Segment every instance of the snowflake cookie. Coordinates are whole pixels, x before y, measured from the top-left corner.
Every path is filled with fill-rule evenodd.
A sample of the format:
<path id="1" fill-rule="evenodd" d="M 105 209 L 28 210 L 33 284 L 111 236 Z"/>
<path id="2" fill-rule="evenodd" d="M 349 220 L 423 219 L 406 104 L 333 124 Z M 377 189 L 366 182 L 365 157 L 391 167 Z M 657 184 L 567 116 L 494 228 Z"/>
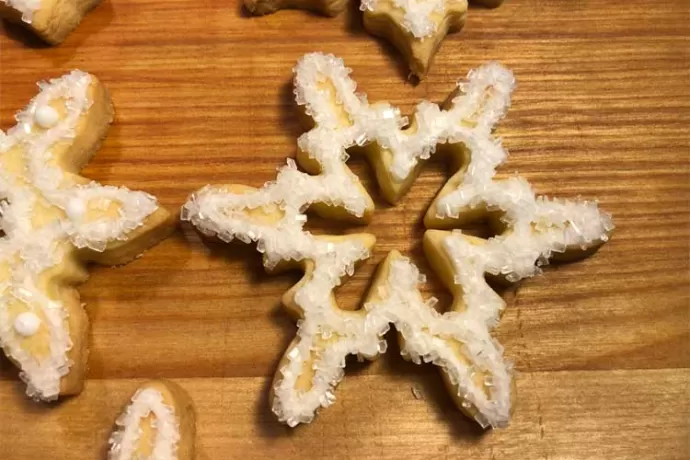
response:
<path id="1" fill-rule="evenodd" d="M 4 18 L 17 23 L 22 24 L 35 33 L 46 42 L 53 45 L 61 43 L 79 24 L 84 16 L 101 2 L 101 0 L 0 0 L 0 18 Z"/>
<path id="2" fill-rule="evenodd" d="M 361 0 L 360 8 L 363 12 L 364 28 L 373 35 L 382 37 L 390 41 L 404 56 L 412 73 L 422 79 L 428 72 L 432 61 L 444 38 L 450 32 L 458 31 L 464 26 L 469 0 Z M 272 13 L 280 9 L 294 8 L 311 10 L 329 16 L 337 16 L 347 7 L 347 0 L 244 0 L 244 5 L 249 12 L 255 15 L 263 15 Z M 475 2 L 486 6 L 495 7 L 499 6 L 503 0 L 475 0 Z"/>
<path id="3" fill-rule="evenodd" d="M 151 381 L 140 387 L 132 397 L 129 404 L 116 422 L 116 427 L 109 441 L 108 460 L 194 460 L 196 426 L 194 409 L 191 399 L 181 387 L 169 381 Z"/>
<path id="4" fill-rule="evenodd" d="M 120 265 L 128 262 L 169 234 L 173 227 L 173 217 L 149 194 L 112 186 L 104 186 L 80 176 L 79 172 L 95 153 L 106 134 L 114 113 L 107 91 L 94 76 L 75 70 L 61 78 L 39 84 L 40 92 L 16 118 L 18 124 L 6 133 L 0 132 L 0 342 L 6 354 L 20 369 L 20 376 L 27 384 L 27 395 L 38 400 L 55 400 L 61 395 L 74 394 L 81 392 L 86 369 L 88 320 L 74 286 L 87 279 L 86 262 L 110 265 Z"/>
<path id="5" fill-rule="evenodd" d="M 236 238 L 245 243 L 255 242 L 269 272 L 299 266 L 306 275 L 283 296 L 283 303 L 298 322 L 298 333 L 282 357 L 273 387 L 273 410 L 280 420 L 291 426 L 312 421 L 317 409 L 334 403 L 334 389 L 343 377 L 348 354 L 372 360 L 387 350 L 384 336 L 392 323 L 399 334 L 402 356 L 417 363 L 430 362 L 440 367 L 444 381 L 462 411 L 484 426 L 505 426 L 509 420 L 513 397 L 511 367 L 503 356 L 503 348 L 489 335 L 506 305 L 484 280 L 488 274 L 512 282 L 535 274 L 550 257 L 573 258 L 588 254 L 606 241 L 613 227 L 610 218 L 592 202 L 570 202 L 536 197 L 525 179 L 494 180 L 495 168 L 506 160 L 507 153 L 490 133 L 509 105 L 514 83 L 512 73 L 493 62 L 471 72 L 443 107 L 423 100 L 410 121 L 388 103 L 369 103 L 364 95 L 358 93 L 341 58 L 317 53 L 304 56 L 295 67 L 295 97 L 312 129 L 299 137 L 297 161 L 307 173 L 300 172 L 292 159 L 279 171 L 276 179 L 259 189 L 238 185 L 207 186 L 194 194 L 182 209 L 182 218 L 191 222 L 201 233 L 228 242 Z M 314 235 L 304 230 L 307 208 L 326 217 L 366 221 L 375 208 L 371 198 L 347 166 L 348 150 L 365 154 L 371 161 L 384 196 L 393 203 L 407 191 L 427 159 L 436 152 L 451 155 L 459 169 L 435 199 L 424 220 L 428 228 L 451 228 L 479 219 L 490 219 L 499 230 L 498 235 L 487 240 L 464 235 L 461 231 L 427 230 L 423 246 L 432 266 L 455 298 L 449 311 L 441 315 L 434 308 L 435 298 L 425 300 L 417 287 L 424 278 L 410 261 L 394 250 L 381 265 L 360 311 L 339 310 L 333 290 L 355 270 L 355 264 L 370 256 L 376 237 L 366 233 L 342 236 Z"/>

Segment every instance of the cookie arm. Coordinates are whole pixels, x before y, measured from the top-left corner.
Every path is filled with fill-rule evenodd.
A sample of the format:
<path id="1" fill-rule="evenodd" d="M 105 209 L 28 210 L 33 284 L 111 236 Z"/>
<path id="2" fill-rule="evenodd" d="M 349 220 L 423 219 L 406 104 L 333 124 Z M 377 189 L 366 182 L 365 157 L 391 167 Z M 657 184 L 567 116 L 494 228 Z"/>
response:
<path id="1" fill-rule="evenodd" d="M 132 397 L 130 402 L 116 422 L 116 427 L 109 441 L 108 460 L 131 460 L 141 458 L 154 458 L 158 460 L 194 460 L 195 454 L 196 416 L 192 400 L 179 385 L 167 380 L 157 380 L 148 382 L 141 386 Z"/>
<path id="2" fill-rule="evenodd" d="M 112 118 L 112 108 L 106 91 L 94 76 L 78 71 L 74 71 L 58 79 L 40 84 L 41 91 L 17 117 L 18 124 L 0 137 L 0 192 L 4 197 L 1 223 L 4 234 L 0 246 L 0 288 L 0 342 L 8 357 L 21 369 L 20 377 L 27 382 L 27 395 L 40 400 L 55 400 L 61 395 L 78 393 L 82 388 L 86 366 L 88 321 L 74 286 L 88 278 L 84 262 L 90 260 L 87 253 L 103 251 L 102 261 L 112 263 L 124 262 L 166 234 L 163 226 L 170 220 L 167 212 L 160 209 L 151 195 L 110 186 L 102 186 L 76 174 L 98 149 Z"/>
<path id="3" fill-rule="evenodd" d="M 178 221 L 177 216 L 171 213 L 165 208 L 160 207 L 143 221 L 142 225 L 126 235 L 124 240 L 114 240 L 108 243 L 104 251 L 83 250 L 82 255 L 84 260 L 102 265 L 113 266 L 124 265 L 141 256 L 145 251 L 154 246 L 166 238 L 175 230 Z"/>

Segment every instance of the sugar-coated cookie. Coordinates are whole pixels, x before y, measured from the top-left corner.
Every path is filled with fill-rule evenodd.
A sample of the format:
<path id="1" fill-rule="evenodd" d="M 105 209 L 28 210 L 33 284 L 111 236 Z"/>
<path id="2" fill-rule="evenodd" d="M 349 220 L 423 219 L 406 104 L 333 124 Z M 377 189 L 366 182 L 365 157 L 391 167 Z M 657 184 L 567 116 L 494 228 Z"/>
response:
<path id="1" fill-rule="evenodd" d="M 465 23 L 469 0 L 361 0 L 360 8 L 363 12 L 364 28 L 373 35 L 387 38 L 404 56 L 412 74 L 422 79 L 427 73 L 435 55 L 439 49 L 443 40 L 448 33 L 460 30 Z M 258 15 L 269 14 L 281 9 L 289 9 L 293 8 L 310 10 L 329 16 L 335 16 L 345 10 L 348 3 L 344 0 L 244 0 L 245 7 L 251 14 Z M 480 4 L 491 7 L 498 7 L 504 0 L 474 0 Z"/>
<path id="2" fill-rule="evenodd" d="M 116 428 L 109 441 L 108 460 L 193 460 L 195 456 L 196 421 L 194 407 L 190 398 L 180 386 L 172 382 L 159 380 L 146 383 L 138 389 L 124 411 L 116 421 Z"/>
<path id="3" fill-rule="evenodd" d="M 88 319 L 74 287 L 87 279 L 86 262 L 110 265 L 119 265 L 129 262 L 173 231 L 174 218 L 151 195 L 122 187 L 104 186 L 80 176 L 79 172 L 96 152 L 107 131 L 113 116 L 111 101 L 104 86 L 92 75 L 79 71 L 74 71 L 60 78 L 39 84 L 40 92 L 17 117 L 17 125 L 6 133 L 0 132 L 0 275 L 0 343 L 6 354 L 21 369 L 20 376 L 27 384 L 27 395 L 38 400 L 54 400 L 60 396 L 79 393 L 82 389 L 88 354 Z"/>
<path id="4" fill-rule="evenodd" d="M 0 17 L 24 25 L 50 44 L 59 44 L 76 28 L 87 13 L 101 2 L 101 0 L 0 0 Z"/>
<path id="5" fill-rule="evenodd" d="M 613 226 L 608 215 L 600 211 L 595 203 L 548 200 L 535 196 L 524 179 L 494 180 L 495 168 L 507 158 L 499 140 L 492 137 L 493 126 L 506 112 L 514 85 L 513 74 L 494 62 L 469 73 L 468 80 L 460 84 L 444 108 L 426 101 L 419 103 L 412 119 L 401 116 L 400 111 L 386 103 L 369 103 L 364 95 L 355 93 L 356 86 L 342 60 L 330 55 L 315 53 L 304 56 L 295 67 L 295 97 L 310 130 L 298 138 L 297 163 L 308 172 L 300 172 L 292 159 L 279 172 L 275 180 L 259 188 L 237 185 L 207 186 L 192 195 L 182 210 L 182 218 L 191 222 L 202 234 L 225 241 L 255 242 L 267 269 L 273 272 L 295 267 L 304 270 L 304 277 L 282 297 L 283 304 L 298 321 L 298 333 L 283 355 L 273 384 L 272 409 L 279 419 L 291 426 L 310 422 L 319 408 L 333 404 L 335 386 L 342 380 L 348 354 L 373 360 L 388 348 L 384 336 L 393 324 L 399 334 L 401 354 L 416 363 L 431 362 L 441 368 L 444 381 L 460 409 L 483 426 L 504 426 L 509 422 L 514 394 L 510 363 L 503 357 L 503 348 L 490 335 L 506 305 L 484 278 L 491 275 L 511 283 L 535 273 L 552 255 L 579 256 L 590 253 L 608 239 Z M 369 257 L 376 238 L 370 234 L 314 235 L 304 230 L 307 208 L 326 217 L 366 222 L 374 211 L 373 200 L 347 166 L 348 152 L 364 153 L 372 163 L 383 195 L 393 203 L 405 194 L 426 160 L 437 152 L 452 156 L 459 170 L 435 200 L 424 222 L 429 227 L 451 228 L 473 220 L 492 219 L 499 236 L 485 240 L 464 235 L 459 231 L 427 230 L 423 246 L 432 266 L 454 297 L 449 311 L 441 315 L 434 309 L 436 299 L 424 299 L 417 286 L 424 280 L 416 266 L 395 250 L 381 264 L 361 310 L 339 310 L 333 290 L 354 272 L 356 264 Z"/>
<path id="6" fill-rule="evenodd" d="M 424 1 L 410 0 L 362 0 L 363 19 L 365 28 L 373 35 L 385 38 L 391 42 L 403 55 L 412 73 L 422 79 L 429 70 L 431 63 L 443 40 L 448 33 L 460 30 L 464 25 L 467 13 L 467 0 L 428 0 Z"/>

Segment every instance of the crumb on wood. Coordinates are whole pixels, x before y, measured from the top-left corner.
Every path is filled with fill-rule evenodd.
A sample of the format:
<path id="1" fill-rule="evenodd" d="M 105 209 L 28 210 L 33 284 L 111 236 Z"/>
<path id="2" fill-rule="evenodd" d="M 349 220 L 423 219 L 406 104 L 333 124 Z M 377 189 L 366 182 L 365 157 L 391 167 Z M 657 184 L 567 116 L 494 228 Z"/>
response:
<path id="1" fill-rule="evenodd" d="M 411 391 L 416 400 L 423 400 L 424 398 L 423 392 L 419 386 L 415 384 L 411 387 Z"/>

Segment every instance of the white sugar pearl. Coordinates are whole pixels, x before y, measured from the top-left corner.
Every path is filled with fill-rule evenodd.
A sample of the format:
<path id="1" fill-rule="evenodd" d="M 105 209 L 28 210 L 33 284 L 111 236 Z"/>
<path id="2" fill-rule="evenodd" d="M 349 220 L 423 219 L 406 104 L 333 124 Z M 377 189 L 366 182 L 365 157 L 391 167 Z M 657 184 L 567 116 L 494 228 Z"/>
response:
<path id="1" fill-rule="evenodd" d="M 57 111 L 52 107 L 48 105 L 44 105 L 36 109 L 34 116 L 36 123 L 41 127 L 45 129 L 53 127 L 59 120 L 59 115 Z"/>
<path id="2" fill-rule="evenodd" d="M 86 205 L 84 201 L 78 198 L 73 198 L 67 203 L 66 212 L 69 219 L 74 220 L 81 220 L 86 212 Z"/>
<path id="3" fill-rule="evenodd" d="M 38 330 L 40 326 L 41 322 L 40 318 L 35 314 L 31 312 L 23 312 L 17 316 L 14 322 L 14 328 L 17 333 L 25 337 L 29 337 L 35 334 Z"/>

